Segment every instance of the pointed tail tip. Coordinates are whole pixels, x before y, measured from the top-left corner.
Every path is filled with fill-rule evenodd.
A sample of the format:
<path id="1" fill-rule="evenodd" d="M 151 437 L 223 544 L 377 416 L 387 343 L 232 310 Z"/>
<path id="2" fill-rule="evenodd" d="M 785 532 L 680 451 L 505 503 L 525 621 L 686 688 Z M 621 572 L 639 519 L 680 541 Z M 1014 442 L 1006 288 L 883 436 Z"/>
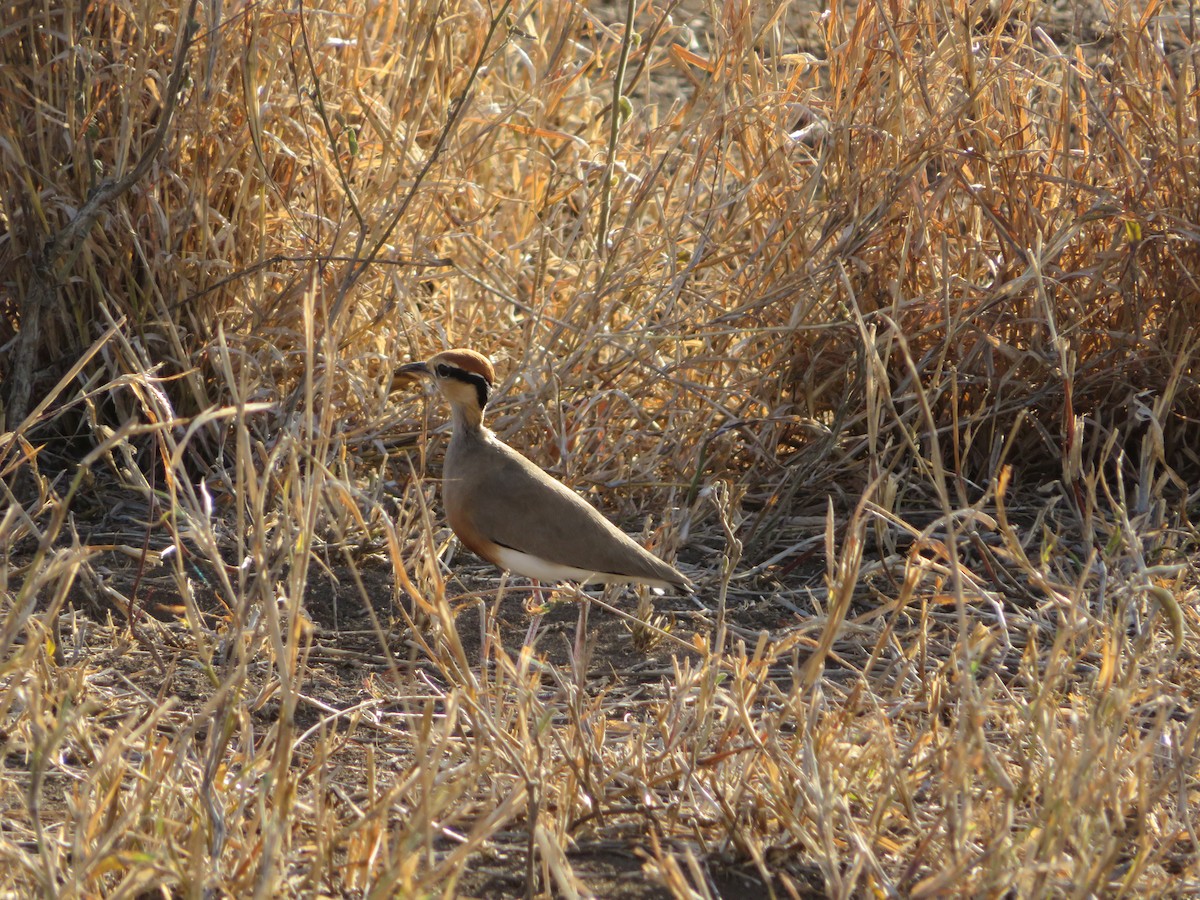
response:
<path id="1" fill-rule="evenodd" d="M 645 579 L 642 583 L 647 584 L 656 595 L 679 592 L 683 594 L 690 595 L 696 592 L 696 587 L 693 581 L 681 572 L 671 567 L 670 574 L 663 577 L 652 579 Z"/>
<path id="2" fill-rule="evenodd" d="M 677 577 L 673 584 L 683 593 L 689 595 L 695 593 L 697 589 L 695 583 L 687 576 L 680 572 L 676 568 L 675 573 Z"/>

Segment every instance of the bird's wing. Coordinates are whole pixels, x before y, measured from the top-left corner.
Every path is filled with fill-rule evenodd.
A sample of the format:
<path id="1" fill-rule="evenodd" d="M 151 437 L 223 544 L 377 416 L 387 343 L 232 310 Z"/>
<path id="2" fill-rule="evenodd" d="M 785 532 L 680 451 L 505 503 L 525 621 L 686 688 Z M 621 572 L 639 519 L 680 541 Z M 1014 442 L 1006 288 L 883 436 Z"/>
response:
<path id="1" fill-rule="evenodd" d="M 475 529 L 482 535 L 495 543 L 558 563 L 597 573 L 654 578 L 676 583 L 680 576 L 669 566 L 651 554 L 613 525 L 580 496 L 551 477 L 511 448 L 497 442 L 488 447 L 493 456 L 488 465 L 472 467 L 463 477 L 472 481 L 466 493 L 478 499 L 466 513 Z"/>

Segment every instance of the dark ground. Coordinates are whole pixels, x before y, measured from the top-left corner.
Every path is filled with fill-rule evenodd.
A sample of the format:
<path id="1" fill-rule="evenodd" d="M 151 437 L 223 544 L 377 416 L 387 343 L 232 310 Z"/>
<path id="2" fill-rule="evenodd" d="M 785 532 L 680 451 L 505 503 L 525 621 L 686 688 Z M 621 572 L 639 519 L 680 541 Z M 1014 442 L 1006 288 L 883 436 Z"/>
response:
<path id="1" fill-rule="evenodd" d="M 143 569 L 139 561 L 118 553 L 100 553 L 90 564 L 102 577 L 76 582 L 60 622 L 60 651 L 67 662 L 86 652 L 98 682 L 107 676 L 158 696 L 175 698 L 182 715 L 199 708 L 212 691 L 211 682 L 187 659 L 192 640 L 179 614 L 178 592 L 165 570 Z M 315 627 L 306 696 L 327 708 L 346 709 L 362 701 L 364 678 L 386 676 L 390 665 L 384 645 L 400 666 L 428 666 L 417 651 L 388 562 L 381 556 L 365 556 L 357 566 L 382 634 L 378 632 L 348 568 L 333 565 L 327 573 L 314 571 L 303 604 Z M 622 618 L 598 608 L 590 609 L 588 684 L 633 693 L 657 690 L 672 668 L 672 657 L 688 651 L 665 639 L 646 647 Z M 638 900 L 671 896 L 643 875 L 642 828 L 630 827 L 627 840 L 611 827 L 601 836 L 582 828 L 569 857 L 573 869 L 598 897 Z M 506 597 L 495 603 L 500 573 L 462 553 L 453 568 L 459 580 L 448 583 L 452 592 L 470 599 L 455 600 L 457 628 L 473 665 L 479 665 L 480 618 L 485 606 L 494 607 L 504 644 L 510 652 L 521 646 L 531 625 L 521 581 L 513 582 Z M 525 897 L 526 834 L 512 833 L 509 842 L 495 841 L 490 856 L 478 862 L 460 881 L 460 895 L 499 898 Z M 773 602 L 771 582 L 744 584 L 733 596 L 728 612 L 732 630 L 752 641 L 758 633 L 795 625 L 805 611 Z M 1041 6 L 1037 16 L 1049 37 L 1061 44 L 1103 42 L 1105 29 L 1101 3 L 1076 4 L 1062 1 Z M 579 610 L 576 599 L 554 601 L 542 619 L 536 646 L 550 664 L 569 667 Z M 715 627 L 711 598 L 662 597 L 655 600 L 655 610 L 676 637 L 686 641 Z M 752 864 L 709 858 L 705 866 L 721 897 L 760 899 L 768 894 L 762 876 Z M 787 20 L 797 50 L 820 54 L 815 3 L 801 3 Z M 708 4 L 691 0 L 681 5 L 675 21 L 687 20 L 703 50 Z M 660 81 L 639 84 L 645 96 L 678 97 L 689 85 L 667 73 Z M 71 786 L 49 775 L 43 813 L 64 802 Z M 790 870 L 793 883 L 806 885 L 812 896 L 824 896 L 819 873 Z M 308 702 L 298 712 L 300 729 L 310 727 L 326 714 L 320 706 Z M 793 585 L 819 582 L 822 573 L 809 565 L 790 573 Z M 625 5 L 599 2 L 593 10 L 607 21 L 618 21 Z M 127 629 L 129 608 L 109 597 L 134 595 L 134 630 Z M 612 595 L 612 602 L 629 611 L 635 606 L 631 591 Z M 265 730 L 276 711 L 270 702 L 256 712 Z M 210 590 L 212 622 L 218 621 L 224 612 Z M 7 768 L 20 769 L 28 763 L 10 757 Z M 706 568 L 704 559 L 690 562 Z"/>

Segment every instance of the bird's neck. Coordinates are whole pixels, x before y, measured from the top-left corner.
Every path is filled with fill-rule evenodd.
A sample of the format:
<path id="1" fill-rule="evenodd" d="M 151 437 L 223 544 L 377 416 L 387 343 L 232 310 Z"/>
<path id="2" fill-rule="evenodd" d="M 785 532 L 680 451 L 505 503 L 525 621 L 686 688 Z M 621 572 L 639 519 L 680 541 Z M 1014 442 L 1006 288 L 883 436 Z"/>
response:
<path id="1" fill-rule="evenodd" d="M 483 423 L 482 410 L 477 406 L 454 403 L 452 407 L 452 428 L 454 433 L 466 436 L 479 434 L 483 429 Z"/>

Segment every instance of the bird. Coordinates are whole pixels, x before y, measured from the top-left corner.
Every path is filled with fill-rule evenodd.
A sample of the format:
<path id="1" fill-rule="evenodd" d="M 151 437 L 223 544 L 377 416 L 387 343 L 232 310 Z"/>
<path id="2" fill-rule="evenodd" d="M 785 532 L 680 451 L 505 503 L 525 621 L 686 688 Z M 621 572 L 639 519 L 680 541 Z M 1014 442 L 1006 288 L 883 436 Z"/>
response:
<path id="1" fill-rule="evenodd" d="M 431 379 L 451 408 L 452 433 L 443 461 L 442 499 L 448 523 L 463 545 L 483 559 L 507 571 L 530 578 L 540 596 L 540 583 L 555 584 L 562 582 L 620 584 L 641 583 L 661 592 L 675 588 L 690 593 L 695 587 L 689 578 L 635 542 L 579 495 L 498 438 L 482 421 L 497 378 L 488 357 L 472 349 L 456 348 L 396 368 L 394 384 L 421 377 Z"/>

